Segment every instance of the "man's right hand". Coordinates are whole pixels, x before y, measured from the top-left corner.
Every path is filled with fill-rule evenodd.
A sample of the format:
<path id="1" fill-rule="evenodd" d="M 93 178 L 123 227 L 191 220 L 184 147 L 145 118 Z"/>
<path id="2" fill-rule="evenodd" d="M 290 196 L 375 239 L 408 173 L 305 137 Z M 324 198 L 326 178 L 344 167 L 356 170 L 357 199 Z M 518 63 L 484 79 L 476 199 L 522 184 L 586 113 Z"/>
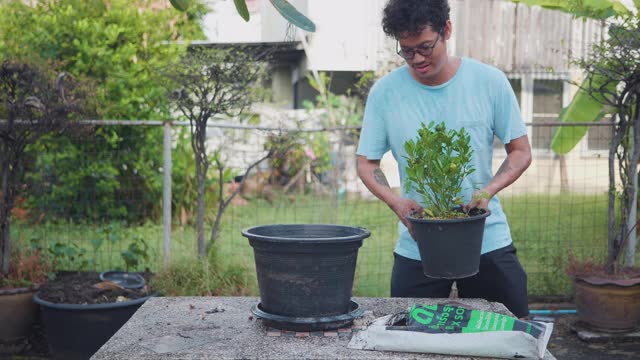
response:
<path id="1" fill-rule="evenodd" d="M 389 207 L 394 211 L 401 221 L 408 229 L 410 233 L 414 240 L 417 238 L 414 235 L 413 230 L 411 224 L 407 218 L 407 216 L 415 212 L 420 212 L 423 210 L 422 206 L 415 201 L 410 199 L 399 197 L 397 197 L 389 203 Z"/>
<path id="2" fill-rule="evenodd" d="M 388 205 L 396 214 L 405 226 L 409 229 L 411 236 L 415 239 L 410 222 L 405 218 L 413 212 L 423 211 L 422 206 L 415 201 L 398 196 L 392 191 L 386 178 L 380 167 L 380 159 L 368 159 L 364 156 L 358 154 L 357 159 L 357 167 L 358 175 L 369 190 L 377 197 Z"/>

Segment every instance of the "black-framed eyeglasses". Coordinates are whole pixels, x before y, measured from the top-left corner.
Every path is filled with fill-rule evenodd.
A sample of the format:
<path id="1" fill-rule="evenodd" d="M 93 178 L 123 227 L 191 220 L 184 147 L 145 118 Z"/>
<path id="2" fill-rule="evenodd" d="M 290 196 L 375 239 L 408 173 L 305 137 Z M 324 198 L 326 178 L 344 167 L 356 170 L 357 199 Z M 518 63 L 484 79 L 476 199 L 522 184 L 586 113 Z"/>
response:
<path id="1" fill-rule="evenodd" d="M 441 33 L 439 32 L 435 40 L 432 45 L 427 45 L 424 43 L 416 47 L 402 47 L 399 45 L 399 41 L 397 41 L 396 51 L 398 55 L 407 60 L 412 60 L 417 52 L 423 57 L 427 57 L 432 55 L 433 51 L 439 40 Z"/>

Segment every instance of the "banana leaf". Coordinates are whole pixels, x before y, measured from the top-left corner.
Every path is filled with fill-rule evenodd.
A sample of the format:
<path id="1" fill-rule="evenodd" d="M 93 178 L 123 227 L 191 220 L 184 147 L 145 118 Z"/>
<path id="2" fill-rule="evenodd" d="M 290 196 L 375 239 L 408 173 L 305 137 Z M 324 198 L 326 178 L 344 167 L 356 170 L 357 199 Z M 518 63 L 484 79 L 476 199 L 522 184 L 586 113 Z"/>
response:
<path id="1" fill-rule="evenodd" d="M 187 10 L 190 5 L 190 0 L 170 0 L 171 5 L 176 9 L 183 12 Z"/>
<path id="2" fill-rule="evenodd" d="M 575 122 L 598 122 L 608 113 L 607 108 L 599 101 L 590 95 L 584 89 L 590 80 L 588 77 L 584 81 L 569 105 L 559 115 L 559 121 L 568 123 Z M 563 155 L 572 150 L 588 131 L 589 126 L 566 126 L 557 128 L 552 139 L 551 146 L 552 150 L 558 154 Z M 598 77 L 594 77 L 592 87 L 596 87 L 603 83 L 602 79 Z M 615 89 L 615 84 L 611 83 L 606 87 L 610 90 Z"/>
<path id="3" fill-rule="evenodd" d="M 315 32 L 316 28 L 315 24 L 309 19 L 301 13 L 293 6 L 289 2 L 285 0 L 270 0 L 271 3 L 276 9 L 287 21 L 296 26 L 308 32 Z"/>
<path id="4" fill-rule="evenodd" d="M 515 3 L 522 3 L 531 6 L 539 6 L 548 9 L 557 10 L 569 13 L 579 17 L 585 17 L 597 19 L 605 19 L 614 16 L 625 15 L 630 14 L 630 10 L 622 3 L 618 0 L 583 0 L 582 2 L 578 2 L 570 0 L 510 0 Z M 633 1 L 638 2 L 638 0 Z"/>
<path id="5" fill-rule="evenodd" d="M 250 20 L 250 15 L 246 4 L 246 0 L 234 0 L 234 3 L 237 11 L 240 16 L 247 22 Z"/>

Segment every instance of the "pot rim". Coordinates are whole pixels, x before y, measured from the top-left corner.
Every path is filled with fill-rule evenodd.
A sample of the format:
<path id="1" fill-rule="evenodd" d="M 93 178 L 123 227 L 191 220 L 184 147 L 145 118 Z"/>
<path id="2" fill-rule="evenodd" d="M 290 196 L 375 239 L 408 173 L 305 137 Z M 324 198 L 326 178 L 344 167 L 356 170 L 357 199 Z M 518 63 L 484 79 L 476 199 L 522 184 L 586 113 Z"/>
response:
<path id="1" fill-rule="evenodd" d="M 29 287 L 12 288 L 8 288 L 0 289 L 0 295 L 16 295 L 31 292 L 36 292 L 41 287 L 38 285 L 33 285 Z"/>
<path id="2" fill-rule="evenodd" d="M 324 224 L 271 224 L 267 225 L 262 225 L 246 228 L 241 231 L 242 235 L 250 239 L 270 242 L 297 243 L 313 244 L 322 243 L 339 243 L 361 241 L 371 235 L 370 231 L 361 227 L 348 226 L 344 225 Z M 337 237 L 315 238 L 294 237 L 280 236 L 269 236 L 252 233 L 257 229 L 272 226 L 302 226 L 325 227 L 356 229 L 362 233 L 353 235 Z"/>
<path id="3" fill-rule="evenodd" d="M 640 277 L 629 278 L 625 279 L 614 279 L 597 276 L 574 276 L 574 281 L 581 281 L 593 285 L 597 286 L 602 285 L 611 285 L 625 287 L 630 287 L 640 285 Z"/>
<path id="4" fill-rule="evenodd" d="M 491 211 L 488 209 L 483 209 L 486 211 L 482 214 L 468 217 L 464 217 L 451 219 L 426 219 L 411 217 L 415 212 L 411 214 L 406 216 L 407 219 L 412 222 L 419 223 L 442 224 L 440 223 L 461 223 L 474 221 L 485 218 L 491 215 Z"/>
<path id="5" fill-rule="evenodd" d="M 120 308 L 144 303 L 148 299 L 157 295 L 156 293 L 140 298 L 133 300 L 126 301 L 122 302 L 111 303 L 93 304 L 80 304 L 60 303 L 56 303 L 45 300 L 39 297 L 39 291 L 33 295 L 33 300 L 36 304 L 60 310 L 82 310 L 86 311 L 95 310 L 106 310 Z"/>

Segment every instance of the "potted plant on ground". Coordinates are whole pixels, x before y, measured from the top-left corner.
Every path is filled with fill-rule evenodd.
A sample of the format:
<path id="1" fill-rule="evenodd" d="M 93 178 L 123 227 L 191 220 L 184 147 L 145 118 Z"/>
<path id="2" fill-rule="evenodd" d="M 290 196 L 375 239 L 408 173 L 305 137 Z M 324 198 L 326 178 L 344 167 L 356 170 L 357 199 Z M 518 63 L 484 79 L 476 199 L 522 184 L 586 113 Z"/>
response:
<path id="1" fill-rule="evenodd" d="M 581 86 L 591 97 L 607 107 L 606 111 L 614 115 L 613 136 L 609 150 L 609 209 L 608 248 L 606 262 L 570 259 L 566 270 L 574 278 L 575 300 L 579 319 L 591 326 L 606 331 L 630 331 L 640 326 L 640 268 L 635 266 L 636 236 L 637 229 L 638 165 L 640 158 L 640 16 L 628 16 L 622 21 L 610 25 L 607 39 L 594 47 L 591 56 L 576 62 L 586 71 L 587 81 Z M 617 201 L 619 201 L 619 217 L 615 214 Z M 623 257 L 624 248 L 629 249 Z M 616 176 L 620 182 L 616 187 Z"/>
<path id="2" fill-rule="evenodd" d="M 6 345 L 10 343 L 11 352 L 21 351 L 25 344 L 22 340 L 27 336 L 31 326 L 36 320 L 38 307 L 32 302 L 32 297 L 39 287 L 46 282 L 50 274 L 50 264 L 42 255 L 39 249 L 35 248 L 27 249 L 16 247 L 13 251 L 11 258 L 9 272 L 5 274 L 0 273 L 0 319 L 4 319 L 0 325 L 0 342 Z"/>
<path id="3" fill-rule="evenodd" d="M 478 272 L 485 219 L 490 215 L 490 211 L 485 209 L 475 209 L 465 212 L 460 205 L 464 179 L 475 171 L 471 164 L 472 150 L 470 146 L 470 136 L 463 130 L 447 129 L 444 123 L 436 124 L 432 122 L 427 126 L 423 123 L 415 140 L 408 140 L 405 144 L 407 164 L 405 188 L 408 192 L 415 191 L 421 196 L 424 209 L 421 213 L 415 213 L 408 217 L 412 227 L 412 234 L 417 242 L 422 261 L 424 274 L 428 277 L 454 279 L 468 277 Z"/>

